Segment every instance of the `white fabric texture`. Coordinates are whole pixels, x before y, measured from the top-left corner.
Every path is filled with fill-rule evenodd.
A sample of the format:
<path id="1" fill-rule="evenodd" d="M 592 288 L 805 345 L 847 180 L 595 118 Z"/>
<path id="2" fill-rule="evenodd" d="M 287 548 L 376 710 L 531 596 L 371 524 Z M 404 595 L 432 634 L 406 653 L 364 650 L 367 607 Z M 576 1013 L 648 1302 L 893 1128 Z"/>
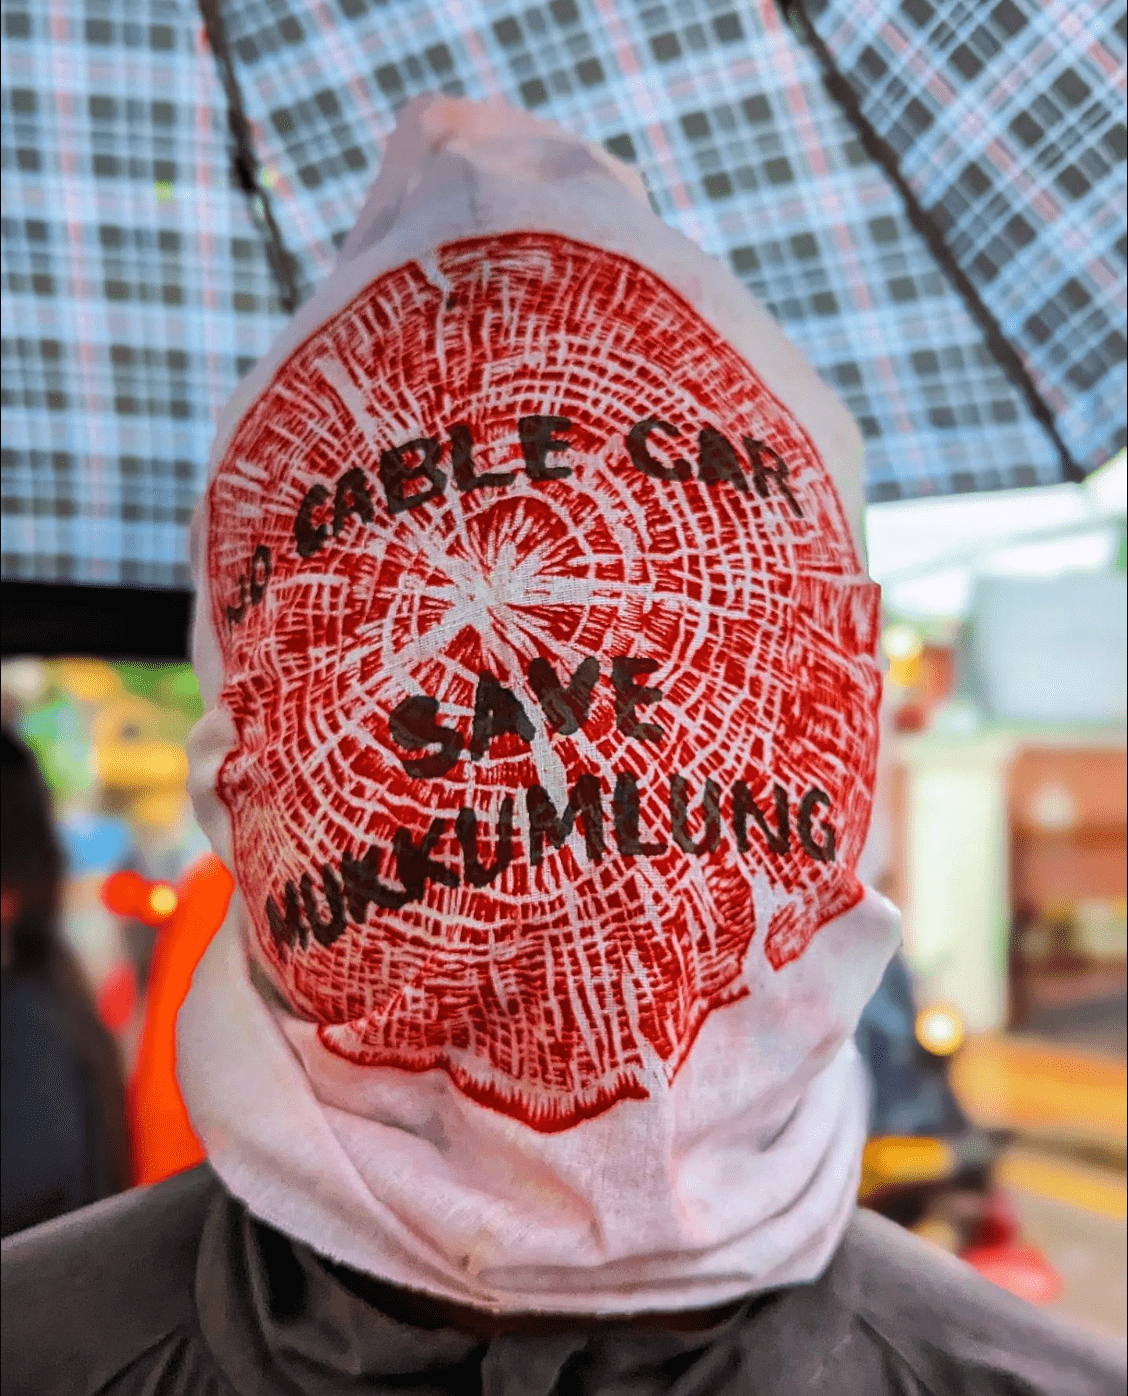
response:
<path id="1" fill-rule="evenodd" d="M 409 104 L 338 266 L 241 386 L 219 426 L 209 489 L 194 521 L 195 661 L 206 710 L 189 743 L 196 815 L 238 885 L 227 921 L 200 965 L 178 1024 L 179 1078 L 191 1118 L 221 1179 L 256 1215 L 325 1255 L 392 1282 L 493 1311 L 608 1314 L 693 1308 L 817 1276 L 835 1249 L 854 1205 L 866 1119 L 865 1085 L 851 1033 L 899 937 L 896 910 L 853 877 L 868 822 L 877 734 L 876 600 L 861 563 L 860 439 L 847 413 L 730 274 L 652 216 L 634 174 L 582 143 L 525 115 L 440 97 Z M 540 860 L 532 855 L 533 796 L 517 807 L 514 860 L 491 885 L 422 880 L 416 896 L 382 864 L 384 906 L 353 902 L 346 863 L 364 850 L 322 835 L 359 788 L 323 718 L 345 705 L 350 742 L 370 731 L 355 684 L 332 680 L 336 627 L 351 603 L 336 539 L 378 537 L 387 557 L 403 536 L 436 555 L 446 510 L 530 509 L 607 490 L 607 459 L 582 456 L 570 480 L 529 472 L 511 485 L 448 488 L 454 454 L 422 505 L 362 439 L 394 422 L 401 441 L 440 434 L 409 391 L 385 410 L 347 364 L 369 291 L 420 268 L 412 307 L 440 289 L 434 323 L 457 322 L 477 271 L 465 239 L 492 237 L 480 261 L 516 247 L 499 306 L 549 259 L 676 298 L 677 315 L 731 355 L 767 423 L 744 437 L 749 481 L 735 480 L 731 454 L 712 480 L 703 433 L 697 481 L 685 461 L 630 478 L 632 490 L 679 488 L 727 513 L 721 535 L 741 563 L 730 595 L 755 599 L 760 555 L 746 538 L 757 510 L 775 520 L 765 568 L 786 553 L 803 573 L 795 638 L 773 682 L 805 675 L 793 716 L 763 697 L 764 808 L 777 822 L 739 814 L 741 765 L 726 765 L 706 696 L 687 701 L 685 718 L 645 697 L 638 717 L 660 714 L 707 821 L 695 845 L 670 798 L 669 863 L 629 854 L 617 805 L 614 848 L 594 838 L 591 809 L 569 835 L 587 859 L 546 835 Z M 373 748 L 399 800 L 437 799 L 451 867 L 457 865 L 453 815 L 463 799 L 489 803 L 490 838 L 501 792 L 529 792 L 535 773 L 556 761 L 560 777 L 539 776 L 558 811 L 568 793 L 564 720 L 517 759 L 486 751 L 437 776 L 404 782 L 387 709 L 447 655 L 453 636 L 521 603 L 520 588 L 542 586 L 516 545 L 425 644 L 415 670 L 398 658 Z M 288 466 L 263 441 L 317 373 L 358 425 L 356 450 L 332 468 L 372 462 L 356 493 L 307 490 L 311 435 L 295 445 L 298 559 L 292 558 Z M 471 1030 L 443 1044 L 422 970 L 380 998 L 402 962 L 438 963 L 461 925 L 493 966 L 481 989 L 527 1020 L 483 1046 Z M 280 754 L 270 705 L 286 686 L 284 633 L 307 603 L 321 627 L 307 662 L 320 716 Z M 643 782 L 657 750 L 613 715 L 603 654 L 591 722 L 604 721 L 603 799 L 625 759 Z M 542 1042 L 550 1060 L 554 964 L 574 1016 L 593 1015 L 558 1072 L 505 1045 Z M 594 940 L 612 945 L 652 922 L 662 973 L 630 952 L 600 979 L 584 906 L 606 911 Z M 748 644 L 749 685 L 758 683 L 738 603 L 720 600 L 708 614 L 721 629 L 704 663 L 717 667 Z M 512 947 L 542 935 L 552 903 L 548 990 L 528 991 Z M 741 949 L 726 984 L 705 983 L 721 931 L 700 919 L 711 905 Z M 657 1041 L 636 999 L 651 987 L 678 1042 Z M 259 573 L 237 573 L 243 531 L 272 541 Z M 538 340 L 529 351 L 529 380 L 555 386 L 562 371 Z M 366 835 L 388 844 L 402 805 L 389 815 L 379 786 Z M 474 688 L 454 667 L 441 699 L 468 719 Z M 600 604 L 633 606 L 639 582 L 599 581 Z M 479 1005 L 452 969 L 443 989 L 474 1024 Z M 799 453 L 788 476 L 779 449 L 757 454 L 777 426 Z M 479 473 L 519 462 L 514 443 L 488 458 L 475 437 Z M 564 593 L 568 606 L 597 593 L 575 565 Z M 647 598 L 632 626 L 653 649 L 657 633 Z M 366 494 L 378 457 L 391 518 Z M 816 504 L 832 544 L 806 553 Z M 536 713 L 518 667 L 497 676 Z M 445 346 L 431 373 L 440 386 L 454 370 Z M 640 524 L 642 569 L 659 513 Z M 642 794 L 643 839 L 661 807 Z M 653 660 L 664 703 L 678 682 Z M 719 813 L 711 836 L 707 804 L 714 774 Z M 585 1078 L 585 1054 L 605 1064 L 598 1082 Z M 540 463 L 569 459 L 561 436 Z M 581 656 L 560 643 L 565 678 Z M 673 893 L 653 869 L 677 866 Z M 806 772 L 793 789 L 775 769 Z M 409 834 L 421 844 L 430 805 Z M 697 747 L 721 764 L 696 767 Z M 620 1020 L 635 1036 L 620 1052 Z"/>

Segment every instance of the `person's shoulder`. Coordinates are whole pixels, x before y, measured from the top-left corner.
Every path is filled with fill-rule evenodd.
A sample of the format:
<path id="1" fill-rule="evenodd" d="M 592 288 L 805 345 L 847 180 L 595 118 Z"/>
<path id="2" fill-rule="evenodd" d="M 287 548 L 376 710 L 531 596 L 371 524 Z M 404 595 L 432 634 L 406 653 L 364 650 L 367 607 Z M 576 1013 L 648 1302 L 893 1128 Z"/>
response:
<path id="1" fill-rule="evenodd" d="M 3 979 L 3 1018 L 5 1045 L 17 1040 L 22 1045 L 26 1040 L 29 1050 L 41 1050 L 44 1045 L 54 1043 L 63 1035 L 63 1025 L 56 998 L 45 985 L 30 977 L 5 973 Z"/>
<path id="2" fill-rule="evenodd" d="M 4 1240 L 2 1258 L 3 1369 L 5 1392 L 82 1393 L 103 1390 L 149 1351 L 196 1332 L 194 1282 L 201 1230 L 209 1207 L 222 1186 L 205 1164 L 152 1187 L 134 1190 Z"/>
<path id="3" fill-rule="evenodd" d="M 31 978 L 6 975 L 3 990 L 3 1089 L 24 1103 L 24 1108 L 36 1113 L 57 1113 L 52 1106 L 73 1109 L 82 1092 L 82 1073 L 71 1026 L 58 996 L 47 986 Z"/>
<path id="4" fill-rule="evenodd" d="M 1127 1388 L 1124 1344 L 1089 1333 L 1019 1299 L 987 1281 L 967 1265 L 877 1215 L 860 1210 L 852 1222 L 825 1278 L 839 1305 L 851 1312 L 893 1365 L 911 1373 L 923 1390 L 942 1394 L 1026 1391 L 1036 1396 L 1115 1396 Z"/>
<path id="5" fill-rule="evenodd" d="M 70 1106 L 81 1087 L 77 1055 L 58 1002 L 47 987 L 33 980 L 5 975 L 3 987 L 3 1087 L 6 1098 L 20 1104 L 9 1113 L 17 1117 L 24 1111 L 40 1114 L 51 1107 L 61 1095 Z"/>

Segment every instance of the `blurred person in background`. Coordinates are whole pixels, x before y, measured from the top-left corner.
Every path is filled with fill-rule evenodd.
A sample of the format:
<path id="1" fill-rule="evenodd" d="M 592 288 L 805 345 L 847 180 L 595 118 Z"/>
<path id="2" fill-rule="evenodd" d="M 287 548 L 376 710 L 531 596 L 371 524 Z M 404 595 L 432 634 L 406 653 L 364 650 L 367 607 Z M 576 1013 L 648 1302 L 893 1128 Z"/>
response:
<path id="1" fill-rule="evenodd" d="M 54 828 L 48 792 L 31 752 L 6 728 L 0 734 L 2 762 L 2 1100 L 2 1232 L 6 1236 L 117 1193 L 130 1185 L 130 1168 L 122 1072 L 116 1043 L 100 1021 L 78 960 L 64 941 L 59 922 L 64 868 L 62 850 Z"/>
<path id="2" fill-rule="evenodd" d="M 4 1377 L 12 1393 L 480 1393 L 484 1396 L 876 1396 L 909 1392 L 1108 1396 L 1124 1387 L 1123 1355 L 999 1291 L 959 1262 L 856 1206 L 866 1122 L 865 1076 L 851 1037 L 898 941 L 897 912 L 856 875 L 872 804 L 877 749 L 879 596 L 861 561 L 861 439 L 845 411 L 731 274 L 652 216 L 640 178 L 602 151 L 522 113 L 438 97 L 408 104 L 338 266 L 241 386 L 219 429 L 210 482 L 193 525 L 196 664 L 205 711 L 189 742 L 195 812 L 236 885 L 226 918 L 197 967 L 176 1028 L 179 1082 L 206 1164 L 8 1243 L 4 1253 Z"/>

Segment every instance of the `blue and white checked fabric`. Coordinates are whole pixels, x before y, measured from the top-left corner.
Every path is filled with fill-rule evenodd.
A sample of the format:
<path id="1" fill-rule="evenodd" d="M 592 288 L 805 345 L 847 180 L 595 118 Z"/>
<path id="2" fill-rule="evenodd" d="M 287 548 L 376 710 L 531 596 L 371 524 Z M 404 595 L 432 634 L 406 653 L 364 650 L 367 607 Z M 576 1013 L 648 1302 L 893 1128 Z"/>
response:
<path id="1" fill-rule="evenodd" d="M 773 0 L 554 0 L 521 8 L 509 0 L 224 0 L 232 54 L 278 221 L 308 290 L 327 270 L 360 205 L 399 105 L 424 90 L 501 97 L 573 128 L 639 165 L 661 215 L 734 268 L 848 403 L 867 438 L 868 493 L 873 500 L 1051 482 L 1060 477 L 1057 453 L 983 343 L 982 335 L 822 83 L 814 60 L 785 25 Z M 177 584 L 185 578 L 185 516 L 202 478 L 212 418 L 242 370 L 264 348 L 280 318 L 261 245 L 231 178 L 221 91 L 192 6 L 151 1 L 124 21 L 124 6 L 6 0 L 4 58 L 4 575 Z M 809 0 L 808 12 L 925 205 L 943 220 L 958 260 L 1027 362 L 1075 458 L 1095 467 L 1124 441 L 1124 20 L 1109 2 Z"/>
<path id="2" fill-rule="evenodd" d="M 78 0 L 25 5 L 18 0 L 4 7 L 3 78 L 3 514 L 3 577 L 172 586 L 187 584 L 187 524 L 204 472 L 214 419 L 240 375 L 262 353 L 280 322 L 274 288 L 241 192 L 231 186 L 223 97 L 191 5 L 84 5 Z"/>
<path id="3" fill-rule="evenodd" d="M 1123 5 L 968 0 L 853 0 L 847 5 L 818 0 L 817 28 L 861 100 L 863 112 L 901 155 L 902 168 L 923 204 L 948 233 L 951 248 L 1009 338 L 1024 356 L 1075 460 L 1097 465 L 1122 444 L 1126 382 L 1125 291 L 1126 20 Z"/>

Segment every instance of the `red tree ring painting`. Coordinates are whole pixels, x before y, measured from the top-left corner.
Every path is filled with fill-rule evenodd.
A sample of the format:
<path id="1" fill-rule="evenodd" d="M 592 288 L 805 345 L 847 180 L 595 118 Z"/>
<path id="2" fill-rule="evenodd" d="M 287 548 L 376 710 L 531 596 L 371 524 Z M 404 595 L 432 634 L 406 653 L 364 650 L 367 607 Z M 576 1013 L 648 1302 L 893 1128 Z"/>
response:
<path id="1" fill-rule="evenodd" d="M 359 1063 L 446 1072 L 462 1092 L 542 1131 L 559 1130 L 671 1081 L 706 1016 L 745 995 L 750 953 L 777 969 L 802 953 L 820 927 L 860 899 L 855 867 L 867 827 L 877 739 L 877 590 L 864 576 L 828 472 L 805 432 L 727 342 L 655 274 L 623 257 L 553 234 L 513 232 L 445 244 L 428 272 L 413 262 L 380 275 L 288 357 L 237 426 L 210 487 L 208 561 L 211 607 L 237 739 L 220 772 L 219 793 L 230 814 L 237 868 L 259 953 L 329 1050 Z"/>

